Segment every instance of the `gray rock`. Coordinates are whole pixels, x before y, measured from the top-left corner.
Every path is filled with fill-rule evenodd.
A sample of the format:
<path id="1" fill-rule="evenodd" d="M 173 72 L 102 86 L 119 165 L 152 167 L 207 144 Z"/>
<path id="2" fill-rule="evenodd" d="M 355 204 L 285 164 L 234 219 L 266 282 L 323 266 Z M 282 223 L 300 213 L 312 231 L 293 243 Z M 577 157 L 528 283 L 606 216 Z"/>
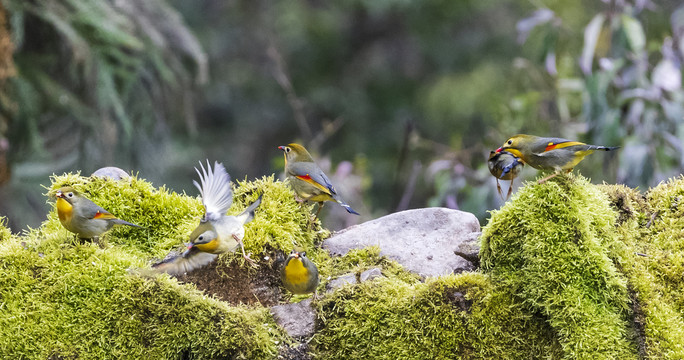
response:
<path id="1" fill-rule="evenodd" d="M 296 338 L 309 337 L 314 334 L 315 319 L 316 317 L 314 309 L 311 306 L 311 299 L 307 299 L 298 303 L 294 303 L 274 306 L 270 308 L 270 310 L 274 317 L 277 324 L 281 326 L 291 337 Z"/>
<path id="2" fill-rule="evenodd" d="M 398 262 L 407 269 L 424 277 L 443 275 L 475 269 L 474 264 L 453 252 L 467 250 L 470 254 L 478 248 L 477 239 L 480 234 L 480 226 L 476 217 L 470 213 L 444 208 L 424 208 L 404 211 L 392 214 L 345 229 L 324 241 L 323 245 L 333 255 L 345 255 L 349 250 L 379 245 L 381 255 L 386 256 Z"/>
<path id="3" fill-rule="evenodd" d="M 375 278 L 382 277 L 382 272 L 380 268 L 372 268 L 361 273 L 359 277 L 361 283 L 362 282 L 363 282 L 375 279 Z"/>
<path id="4" fill-rule="evenodd" d="M 118 180 L 129 179 L 130 175 L 120 168 L 116 167 L 104 167 L 97 170 L 90 175 L 92 176 L 106 178 L 108 177 L 114 180 Z"/>
<path id="5" fill-rule="evenodd" d="M 356 275 L 354 274 L 346 274 L 332 280 L 328 283 L 326 288 L 328 292 L 332 291 L 346 284 L 356 284 L 357 282 Z"/>

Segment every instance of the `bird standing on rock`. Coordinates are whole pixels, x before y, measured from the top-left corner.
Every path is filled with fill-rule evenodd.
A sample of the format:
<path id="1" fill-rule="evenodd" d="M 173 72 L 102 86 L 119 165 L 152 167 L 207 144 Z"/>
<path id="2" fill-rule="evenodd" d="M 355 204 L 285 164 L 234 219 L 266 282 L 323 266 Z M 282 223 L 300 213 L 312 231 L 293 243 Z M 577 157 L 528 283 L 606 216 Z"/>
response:
<path id="1" fill-rule="evenodd" d="M 506 197 L 504 201 L 510 197 L 512 191 L 513 181 L 524 167 L 524 163 L 517 157 L 506 151 L 497 152 L 495 151 L 490 151 L 490 155 L 488 161 L 488 167 L 490 172 L 496 179 L 498 192 L 503 200 L 502 190 L 498 179 L 511 181 Z"/>
<path id="2" fill-rule="evenodd" d="M 197 227 L 190 235 L 190 241 L 185 252 L 181 255 L 164 261 L 153 266 L 155 270 L 175 275 L 185 273 L 206 265 L 212 262 L 218 254 L 235 251 L 240 246 L 245 259 L 254 265 L 254 261 L 245 254 L 243 240 L 245 232 L 244 225 L 253 219 L 255 210 L 261 203 L 262 195 L 238 216 L 225 215 L 232 203 L 233 193 L 230 182 L 230 177 L 222 164 L 215 162 L 213 171 L 208 161 L 206 170 L 201 162 L 201 172 L 195 167 L 200 179 L 200 183 L 193 181 L 194 185 L 199 189 L 205 210 L 204 216 Z"/>
<path id="3" fill-rule="evenodd" d="M 115 225 L 126 225 L 140 228 L 140 226 L 117 218 L 115 216 L 82 195 L 70 187 L 63 187 L 56 191 L 56 207 L 61 224 L 68 230 L 77 234 L 79 238 L 86 239 L 96 238 L 111 228 Z"/>
<path id="4" fill-rule="evenodd" d="M 285 172 L 291 186 L 299 198 L 304 201 L 313 201 L 319 203 L 319 208 L 315 217 L 320 213 L 325 201 L 333 201 L 338 203 L 350 214 L 360 215 L 343 201 L 332 184 L 329 179 L 315 162 L 307 150 L 299 144 L 292 143 L 286 146 L 277 147 L 284 152 L 285 164 Z"/>
<path id="5" fill-rule="evenodd" d="M 306 252 L 301 252 L 293 250 L 286 260 L 281 272 L 281 280 L 284 287 L 294 294 L 305 294 L 315 292 L 319 282 L 318 270 L 315 264 L 306 256 Z"/>
<path id="6" fill-rule="evenodd" d="M 508 139 L 496 152 L 506 151 L 519 158 L 525 163 L 536 169 L 543 170 L 553 170 L 554 173 L 538 181 L 540 184 L 558 175 L 563 171 L 570 172 L 586 156 L 597 150 L 609 151 L 619 148 L 585 144 L 585 143 L 560 138 L 544 137 L 539 137 L 531 135 L 519 134 Z"/>

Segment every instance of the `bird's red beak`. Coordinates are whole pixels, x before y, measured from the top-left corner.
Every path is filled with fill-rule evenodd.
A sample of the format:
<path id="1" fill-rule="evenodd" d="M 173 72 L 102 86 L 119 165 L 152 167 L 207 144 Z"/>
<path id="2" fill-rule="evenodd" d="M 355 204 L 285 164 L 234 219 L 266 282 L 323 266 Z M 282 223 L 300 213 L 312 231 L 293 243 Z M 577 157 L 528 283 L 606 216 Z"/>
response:
<path id="1" fill-rule="evenodd" d="M 494 152 L 499 153 L 503 151 L 503 149 L 504 148 L 500 147 Z"/>
<path id="2" fill-rule="evenodd" d="M 278 146 L 278 150 L 279 149 L 283 151 L 285 150 L 284 146 Z"/>
<path id="3" fill-rule="evenodd" d="M 299 252 L 295 252 L 293 255 L 294 258 L 298 258 L 300 257 L 300 253 Z"/>
<path id="4" fill-rule="evenodd" d="M 59 190 L 58 190 L 55 195 L 58 198 L 64 198 L 64 194 Z"/>

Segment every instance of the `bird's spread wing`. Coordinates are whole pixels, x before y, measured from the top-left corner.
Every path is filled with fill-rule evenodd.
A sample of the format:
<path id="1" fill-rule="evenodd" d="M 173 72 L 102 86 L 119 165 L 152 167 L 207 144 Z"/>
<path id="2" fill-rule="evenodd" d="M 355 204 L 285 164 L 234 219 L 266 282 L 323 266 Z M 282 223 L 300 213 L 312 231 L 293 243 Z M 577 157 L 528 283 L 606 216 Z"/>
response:
<path id="1" fill-rule="evenodd" d="M 300 165 L 301 164 L 307 164 L 305 163 L 295 163 L 290 166 L 290 169 L 294 176 L 313 185 L 331 196 L 337 193 L 328 177 L 320 170 L 316 171 L 309 171 L 306 166 Z"/>
<path id="2" fill-rule="evenodd" d="M 230 183 L 230 177 L 225 168 L 222 164 L 215 162 L 213 172 L 208 161 L 207 159 L 207 170 L 200 161 L 201 172 L 195 167 L 200 179 L 200 183 L 193 180 L 193 184 L 199 189 L 205 209 L 205 212 L 207 220 L 216 220 L 225 215 L 232 203 L 233 192 Z"/>
<path id="3" fill-rule="evenodd" d="M 158 272 L 164 272 L 173 275 L 180 275 L 205 266 L 212 262 L 219 255 L 203 252 L 194 247 L 184 252 L 182 255 L 178 255 L 165 260 L 157 264 L 153 265 L 153 269 Z"/>

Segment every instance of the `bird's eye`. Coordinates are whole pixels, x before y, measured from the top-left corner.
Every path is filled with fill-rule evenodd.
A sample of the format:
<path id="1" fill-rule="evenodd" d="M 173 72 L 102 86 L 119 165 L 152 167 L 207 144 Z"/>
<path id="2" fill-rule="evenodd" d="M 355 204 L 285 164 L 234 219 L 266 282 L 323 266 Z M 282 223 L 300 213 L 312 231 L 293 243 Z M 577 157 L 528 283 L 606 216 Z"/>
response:
<path id="1" fill-rule="evenodd" d="M 512 145 L 513 141 L 512 139 L 509 139 L 507 142 L 508 145 Z"/>
<path id="2" fill-rule="evenodd" d="M 70 192 L 66 195 L 69 197 L 73 197 L 74 194 L 71 192 Z"/>
<path id="3" fill-rule="evenodd" d="M 291 150 L 291 148 L 287 147 L 285 149 L 286 154 L 287 152 L 288 154 Z"/>
<path id="4" fill-rule="evenodd" d="M 198 240 L 202 241 L 204 237 L 202 236 L 204 235 L 200 235 L 198 238 Z"/>
<path id="5" fill-rule="evenodd" d="M 301 255 L 302 257 L 306 257 L 306 252 L 302 252 Z"/>

